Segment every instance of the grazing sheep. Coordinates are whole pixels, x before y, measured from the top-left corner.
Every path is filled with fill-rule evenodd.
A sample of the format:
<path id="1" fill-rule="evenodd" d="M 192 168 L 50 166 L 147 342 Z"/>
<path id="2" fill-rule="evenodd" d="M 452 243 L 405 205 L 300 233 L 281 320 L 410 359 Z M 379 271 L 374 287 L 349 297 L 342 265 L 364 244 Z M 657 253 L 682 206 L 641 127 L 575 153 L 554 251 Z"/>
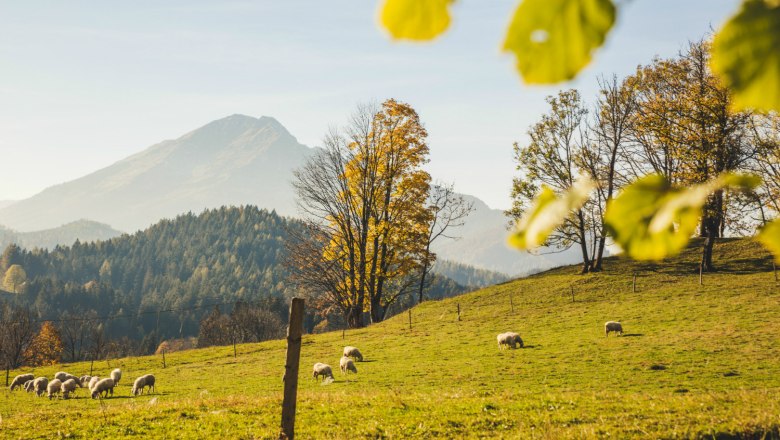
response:
<path id="1" fill-rule="evenodd" d="M 63 381 L 67 380 L 67 376 L 71 376 L 68 373 L 59 371 L 61 372 L 59 372 L 55 373 L 54 378 L 58 380 Z"/>
<path id="2" fill-rule="evenodd" d="M 62 382 L 61 387 L 62 394 L 64 399 L 68 399 L 70 393 L 75 391 L 79 386 L 75 379 L 69 379 L 64 382 Z"/>
<path id="3" fill-rule="evenodd" d="M 136 379 L 134 383 L 131 391 L 132 395 L 136 396 L 143 393 L 144 388 L 148 386 L 150 388 L 150 392 L 155 386 L 155 376 L 151 374 L 146 374 Z"/>
<path id="4" fill-rule="evenodd" d="M 333 380 L 334 379 L 331 367 L 329 365 L 322 363 L 315 363 L 313 369 L 313 378 L 316 379 L 320 376 L 323 376 L 323 380 L 327 377 Z"/>
<path id="5" fill-rule="evenodd" d="M 147 393 L 152 391 L 153 389 L 156 393 L 156 388 L 155 386 L 156 380 L 155 376 L 151 374 L 148 374 L 144 376 L 146 378 L 144 387 L 149 387 L 149 391 Z"/>
<path id="6" fill-rule="evenodd" d="M 89 375 L 85 375 L 79 378 L 80 386 L 83 387 L 90 382 L 91 378 L 91 376 Z"/>
<path id="7" fill-rule="evenodd" d="M 340 360 L 340 368 L 343 374 L 346 374 L 348 370 L 354 373 L 357 374 L 357 370 L 355 365 L 351 358 L 347 357 L 348 356 L 343 356 Z"/>
<path id="8" fill-rule="evenodd" d="M 33 385 L 35 393 L 39 397 L 43 395 L 43 393 L 47 391 L 47 387 L 49 382 L 48 378 L 44 377 L 41 377 L 37 378 L 33 381 L 34 385 Z"/>
<path id="9" fill-rule="evenodd" d="M 34 380 L 29 380 L 24 383 L 24 390 L 29 393 L 33 391 L 33 388 Z"/>
<path id="10" fill-rule="evenodd" d="M 110 377 L 114 382 L 115 385 L 119 385 L 118 384 L 121 378 L 122 373 L 120 369 L 116 368 L 110 373 Z"/>
<path id="11" fill-rule="evenodd" d="M 623 334 L 623 330 L 622 325 L 620 322 L 613 321 L 609 321 L 605 323 L 605 336 L 608 336 L 610 332 L 614 332 L 619 336 Z"/>
<path id="12" fill-rule="evenodd" d="M 100 379 L 98 376 L 92 376 L 90 379 L 89 383 L 88 381 L 88 388 L 91 392 L 94 386 Z"/>
<path id="13" fill-rule="evenodd" d="M 355 360 L 361 362 L 363 361 L 363 357 L 359 350 L 355 347 L 351 346 L 346 346 L 345 348 L 344 346 L 343 356 L 355 358 Z"/>
<path id="14" fill-rule="evenodd" d="M 51 399 L 56 395 L 58 395 L 61 391 L 62 382 L 58 379 L 53 379 L 55 380 L 50 381 L 47 386 L 47 395 L 49 399 Z"/>
<path id="15" fill-rule="evenodd" d="M 94 399 L 103 394 L 107 397 L 109 393 L 113 396 L 113 389 L 115 385 L 114 380 L 110 378 L 106 378 L 101 380 L 97 382 L 91 390 L 91 397 Z"/>
<path id="16" fill-rule="evenodd" d="M 10 386 L 10 390 L 13 391 L 17 388 L 23 388 L 24 384 L 29 380 L 33 380 L 35 375 L 31 374 L 23 374 L 15 377 L 12 382 Z"/>
<path id="17" fill-rule="evenodd" d="M 518 343 L 521 349 L 525 346 L 519 334 L 514 332 L 506 332 L 498 335 L 497 336 L 498 347 L 500 350 L 508 347 L 512 349 L 517 348 Z"/>

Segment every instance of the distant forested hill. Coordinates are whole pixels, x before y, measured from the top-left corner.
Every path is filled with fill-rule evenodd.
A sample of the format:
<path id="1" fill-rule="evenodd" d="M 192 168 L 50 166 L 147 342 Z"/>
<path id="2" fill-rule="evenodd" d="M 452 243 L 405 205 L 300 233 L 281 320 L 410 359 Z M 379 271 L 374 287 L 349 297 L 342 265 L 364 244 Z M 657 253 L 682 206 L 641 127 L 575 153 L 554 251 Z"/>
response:
<path id="1" fill-rule="evenodd" d="M 510 279 L 506 274 L 501 273 L 475 267 L 447 260 L 437 260 L 433 268 L 433 272 L 437 274 L 448 278 L 461 285 L 475 287 L 484 287 L 504 282 Z"/>
<path id="2" fill-rule="evenodd" d="M 161 338 L 197 335 L 201 317 L 212 310 L 214 304 L 224 304 L 223 311 L 236 301 L 257 302 L 286 321 L 286 299 L 296 293 L 286 281 L 287 273 L 282 264 L 288 231 L 301 227 L 301 223 L 252 206 L 208 210 L 198 215 L 188 214 L 160 222 L 143 231 L 106 240 L 89 243 L 74 242 L 73 246 L 28 250 L 15 246 L 8 246 L 0 259 L 0 276 L 12 265 L 21 265 L 26 273 L 27 281 L 12 300 L 32 309 L 38 319 L 71 319 L 86 316 L 120 316 L 103 322 L 109 338 L 129 337 L 134 340 L 148 340 L 148 349 Z M 466 292 L 469 288 L 441 275 L 437 275 L 427 297 L 440 298 Z M 471 273 L 460 277 L 474 285 L 485 285 L 471 268 Z"/>
<path id="3" fill-rule="evenodd" d="M 100 240 L 106 240 L 123 234 L 103 223 L 81 219 L 56 228 L 29 232 L 20 232 L 0 226 L 0 249 L 4 249 L 9 245 L 14 243 L 27 249 L 40 248 L 52 249 L 59 244 L 69 245 L 78 240 L 85 242 Z"/>

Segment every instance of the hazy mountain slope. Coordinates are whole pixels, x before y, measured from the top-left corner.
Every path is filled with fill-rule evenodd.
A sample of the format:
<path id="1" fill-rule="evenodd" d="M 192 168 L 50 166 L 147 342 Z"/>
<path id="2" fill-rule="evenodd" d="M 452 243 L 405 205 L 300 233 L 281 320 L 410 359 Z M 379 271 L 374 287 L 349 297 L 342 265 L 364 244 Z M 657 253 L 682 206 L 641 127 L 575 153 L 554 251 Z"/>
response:
<path id="1" fill-rule="evenodd" d="M 508 246 L 505 239 L 509 233 L 506 227 L 508 221 L 501 210 L 491 208 L 478 198 L 466 195 L 466 199 L 473 203 L 474 210 L 468 217 L 464 226 L 460 228 L 452 230 L 452 234 L 461 237 L 457 240 L 448 240 L 444 239 L 434 245 L 434 251 L 441 258 L 514 276 L 537 272 L 557 266 L 576 263 L 582 260 L 574 249 L 558 253 L 552 253 L 542 250 L 547 254 L 539 255 L 532 255 L 527 252 L 522 252 Z"/>
<path id="2" fill-rule="evenodd" d="M 4 208 L 11 205 L 17 201 L 13 200 L 0 200 L 0 209 Z"/>
<path id="3" fill-rule="evenodd" d="M 28 249 L 39 248 L 51 249 L 58 245 L 72 245 L 77 239 L 83 242 L 89 242 L 108 239 L 119 236 L 123 233 L 116 230 L 105 224 L 82 219 L 51 229 L 29 232 L 20 232 L 0 227 L 0 249 L 5 249 L 5 247 L 13 243 Z"/>
<path id="4" fill-rule="evenodd" d="M 162 218 L 169 218 L 188 211 L 200 212 L 205 208 L 226 205 L 255 204 L 288 215 L 294 213 L 294 203 L 290 184 L 291 170 L 299 166 L 312 150 L 301 144 L 275 119 L 267 117 L 256 118 L 240 115 L 234 115 L 208 124 L 175 140 L 165 141 L 98 171 L 70 182 L 48 188 L 39 194 L 0 210 L 0 224 L 22 231 L 50 228 L 82 218 L 88 218 L 128 232 L 143 228 Z"/>

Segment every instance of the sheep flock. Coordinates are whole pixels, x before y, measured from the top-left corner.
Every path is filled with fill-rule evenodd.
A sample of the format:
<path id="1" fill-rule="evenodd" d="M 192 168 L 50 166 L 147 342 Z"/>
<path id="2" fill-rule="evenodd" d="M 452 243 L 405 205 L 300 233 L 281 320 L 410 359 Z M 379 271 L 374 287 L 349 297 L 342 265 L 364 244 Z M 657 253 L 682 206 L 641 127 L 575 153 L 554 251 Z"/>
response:
<path id="1" fill-rule="evenodd" d="M 61 398 L 68 399 L 78 394 L 81 388 L 87 388 L 88 394 L 92 399 L 113 397 L 115 388 L 119 385 L 122 375 L 121 369 L 117 368 L 109 373 L 108 377 L 104 377 L 85 375 L 78 377 L 66 372 L 57 372 L 51 380 L 46 377 L 36 377 L 32 374 L 22 374 L 15 377 L 9 386 L 10 392 L 21 388 L 28 393 L 35 393 L 39 398 L 45 394 L 49 399 Z M 147 393 L 156 391 L 155 384 L 156 380 L 154 374 L 145 374 L 135 380 L 130 393 L 133 396 L 137 396 L 148 388 Z"/>

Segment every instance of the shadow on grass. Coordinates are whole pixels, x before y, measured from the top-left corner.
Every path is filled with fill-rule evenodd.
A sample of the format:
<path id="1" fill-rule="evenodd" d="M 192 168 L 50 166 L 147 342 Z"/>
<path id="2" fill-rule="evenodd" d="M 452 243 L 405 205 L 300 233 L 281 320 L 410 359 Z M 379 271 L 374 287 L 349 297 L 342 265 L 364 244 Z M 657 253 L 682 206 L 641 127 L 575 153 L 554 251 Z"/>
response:
<path id="1" fill-rule="evenodd" d="M 626 333 L 621 336 L 623 337 L 640 337 L 645 336 L 644 334 L 640 333 Z"/>
<path id="2" fill-rule="evenodd" d="M 526 345 L 522 348 L 524 349 L 528 349 L 541 348 L 541 346 L 539 345 Z"/>

